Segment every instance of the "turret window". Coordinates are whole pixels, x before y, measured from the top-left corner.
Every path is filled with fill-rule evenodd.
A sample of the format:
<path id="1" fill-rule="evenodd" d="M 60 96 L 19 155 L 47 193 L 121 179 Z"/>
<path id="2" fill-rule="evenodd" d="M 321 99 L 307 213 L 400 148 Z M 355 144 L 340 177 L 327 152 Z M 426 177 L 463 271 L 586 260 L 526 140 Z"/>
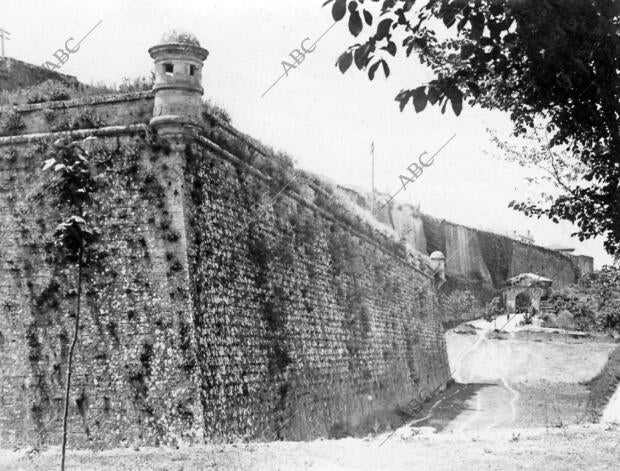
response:
<path id="1" fill-rule="evenodd" d="M 189 65 L 189 75 L 192 76 L 194 75 L 196 70 L 196 66 L 194 65 Z"/>
<path id="2" fill-rule="evenodd" d="M 169 63 L 163 63 L 164 71 L 167 74 L 173 74 L 173 68 L 174 70 L 173 64 Z"/>

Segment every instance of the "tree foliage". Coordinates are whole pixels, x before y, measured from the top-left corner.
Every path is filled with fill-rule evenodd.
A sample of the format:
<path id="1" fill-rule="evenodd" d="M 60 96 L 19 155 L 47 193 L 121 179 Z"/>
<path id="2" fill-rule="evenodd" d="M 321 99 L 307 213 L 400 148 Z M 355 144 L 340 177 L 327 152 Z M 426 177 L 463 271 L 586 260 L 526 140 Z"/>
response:
<path id="1" fill-rule="evenodd" d="M 484 315 L 484 319 L 489 322 L 491 322 L 504 313 L 505 310 L 503 305 L 502 300 L 498 295 L 490 300 L 485 307 Z"/>
<path id="2" fill-rule="evenodd" d="M 616 266 L 604 266 L 601 270 L 587 275 L 580 281 L 580 286 L 588 291 L 591 295 L 595 303 L 595 308 L 598 313 L 598 325 L 601 330 L 616 330 L 620 332 L 620 269 Z"/>
<path id="3" fill-rule="evenodd" d="M 554 312 L 553 316 L 542 319 L 549 325 L 567 328 L 561 324 L 569 319 L 571 328 L 587 331 L 620 332 L 620 268 L 613 266 L 604 266 L 601 270 L 586 275 L 580 279 L 578 285 L 567 287 L 553 294 L 549 299 Z M 564 319 L 560 319 L 561 314 Z"/>
<path id="4" fill-rule="evenodd" d="M 579 184 L 556 198 L 547 208 L 528 203 L 516 203 L 512 206 L 526 214 L 567 220 L 578 225 L 580 240 L 600 235 L 606 235 L 605 247 L 611 254 L 620 247 L 620 82 L 618 75 L 620 67 L 620 2 L 611 0 L 422 0 L 329 0 L 335 21 L 347 20 L 350 33 L 365 40 L 349 47 L 337 60 L 337 65 L 343 73 L 354 64 L 373 80 L 380 66 L 386 77 L 390 74 L 389 61 L 400 52 L 408 57 L 414 55 L 434 72 L 434 80 L 399 91 L 395 98 L 402 110 L 411 103 L 419 113 L 429 105 L 438 105 L 444 113 L 449 101 L 454 114 L 461 114 L 464 102 L 510 113 L 516 135 L 527 134 L 542 120 L 549 139 L 548 148 L 560 146 L 579 160 L 585 168 L 583 179 L 589 184 Z M 448 40 L 439 38 L 446 28 Z"/>

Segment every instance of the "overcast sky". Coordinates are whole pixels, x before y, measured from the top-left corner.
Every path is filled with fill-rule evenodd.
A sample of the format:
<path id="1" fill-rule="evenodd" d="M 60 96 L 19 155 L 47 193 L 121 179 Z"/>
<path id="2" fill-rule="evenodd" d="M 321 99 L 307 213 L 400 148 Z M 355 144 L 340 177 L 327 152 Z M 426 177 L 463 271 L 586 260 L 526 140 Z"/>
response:
<path id="1" fill-rule="evenodd" d="M 225 0 L 175 1 L 151 0 L 62 1 L 0 0 L 0 26 L 12 34 L 6 45 L 7 55 L 36 65 L 52 59 L 53 53 L 71 37 L 79 41 L 97 22 L 102 21 L 60 70 L 85 82 L 119 83 L 122 78 L 148 75 L 153 65 L 147 51 L 169 28 L 184 29 L 194 33 L 210 53 L 203 72 L 205 96 L 228 110 L 236 127 L 275 148 L 288 152 L 300 167 L 325 176 L 334 181 L 369 190 L 371 183 L 370 146 L 374 140 L 376 152 L 376 189 L 393 194 L 400 186 L 399 175 L 425 151 L 433 153 L 455 133 L 455 138 L 436 156 L 434 164 L 396 200 L 419 205 L 425 213 L 470 226 L 506 233 L 531 231 L 538 245 L 560 244 L 575 247 L 577 252 L 595 257 L 595 267 L 610 262 L 599 239 L 581 243 L 569 235 L 575 229 L 568 223 L 555 224 L 522 216 L 506 207 L 509 201 L 535 193 L 524 179 L 530 173 L 484 152 L 494 150 L 485 128 L 491 127 L 507 137 L 512 127 L 506 114 L 465 107 L 459 118 L 449 110 L 443 115 L 433 106 L 416 115 L 412 106 L 401 113 L 393 97 L 402 89 L 426 82 L 433 76 L 414 59 L 396 58 L 391 63 L 391 76 L 386 80 L 380 72 L 373 82 L 353 68 L 343 76 L 333 64 L 340 53 L 354 41 L 343 22 L 336 25 L 316 44 L 316 49 L 264 96 L 260 97 L 283 72 L 282 61 L 308 37 L 310 45 L 333 24 L 329 7 L 321 8 L 323 0 L 245 0 L 241 2 Z"/>

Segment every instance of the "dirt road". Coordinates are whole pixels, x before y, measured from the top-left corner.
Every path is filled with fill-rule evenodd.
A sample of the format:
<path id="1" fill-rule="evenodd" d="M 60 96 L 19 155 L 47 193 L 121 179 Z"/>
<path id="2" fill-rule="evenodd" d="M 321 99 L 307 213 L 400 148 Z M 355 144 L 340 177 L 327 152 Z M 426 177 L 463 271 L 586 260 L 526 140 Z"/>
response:
<path id="1" fill-rule="evenodd" d="M 466 385 L 472 393 L 465 401 L 465 406 L 455 417 L 454 410 L 459 400 L 458 394 L 435 409 L 435 418 L 428 423 L 443 432 L 455 432 L 487 430 L 497 428 L 550 427 L 584 423 L 586 419 L 586 403 L 589 390 L 581 383 L 590 379 L 598 373 L 606 362 L 609 352 L 617 346 L 613 343 L 584 337 L 574 338 L 555 333 L 520 329 L 516 327 L 517 318 L 505 327 L 506 332 L 499 333 L 493 332 L 492 325 L 482 320 L 472 323 L 477 329 L 470 329 L 470 334 L 460 334 L 450 330 L 446 335 L 449 358 L 455 381 Z"/>

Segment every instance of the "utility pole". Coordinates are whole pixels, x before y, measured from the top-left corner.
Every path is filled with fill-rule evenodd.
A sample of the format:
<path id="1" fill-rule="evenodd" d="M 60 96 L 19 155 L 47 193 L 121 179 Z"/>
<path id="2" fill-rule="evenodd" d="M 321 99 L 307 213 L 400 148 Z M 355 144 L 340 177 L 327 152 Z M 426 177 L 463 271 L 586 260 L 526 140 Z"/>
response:
<path id="1" fill-rule="evenodd" d="M 371 183 L 372 189 L 371 208 L 371 212 L 374 216 L 375 206 L 375 180 L 374 175 L 375 171 L 375 167 L 374 140 L 371 144 Z"/>
<path id="2" fill-rule="evenodd" d="M 0 45 L 1 57 L 5 57 L 5 39 L 10 41 L 10 33 L 4 29 L 0 27 Z"/>

